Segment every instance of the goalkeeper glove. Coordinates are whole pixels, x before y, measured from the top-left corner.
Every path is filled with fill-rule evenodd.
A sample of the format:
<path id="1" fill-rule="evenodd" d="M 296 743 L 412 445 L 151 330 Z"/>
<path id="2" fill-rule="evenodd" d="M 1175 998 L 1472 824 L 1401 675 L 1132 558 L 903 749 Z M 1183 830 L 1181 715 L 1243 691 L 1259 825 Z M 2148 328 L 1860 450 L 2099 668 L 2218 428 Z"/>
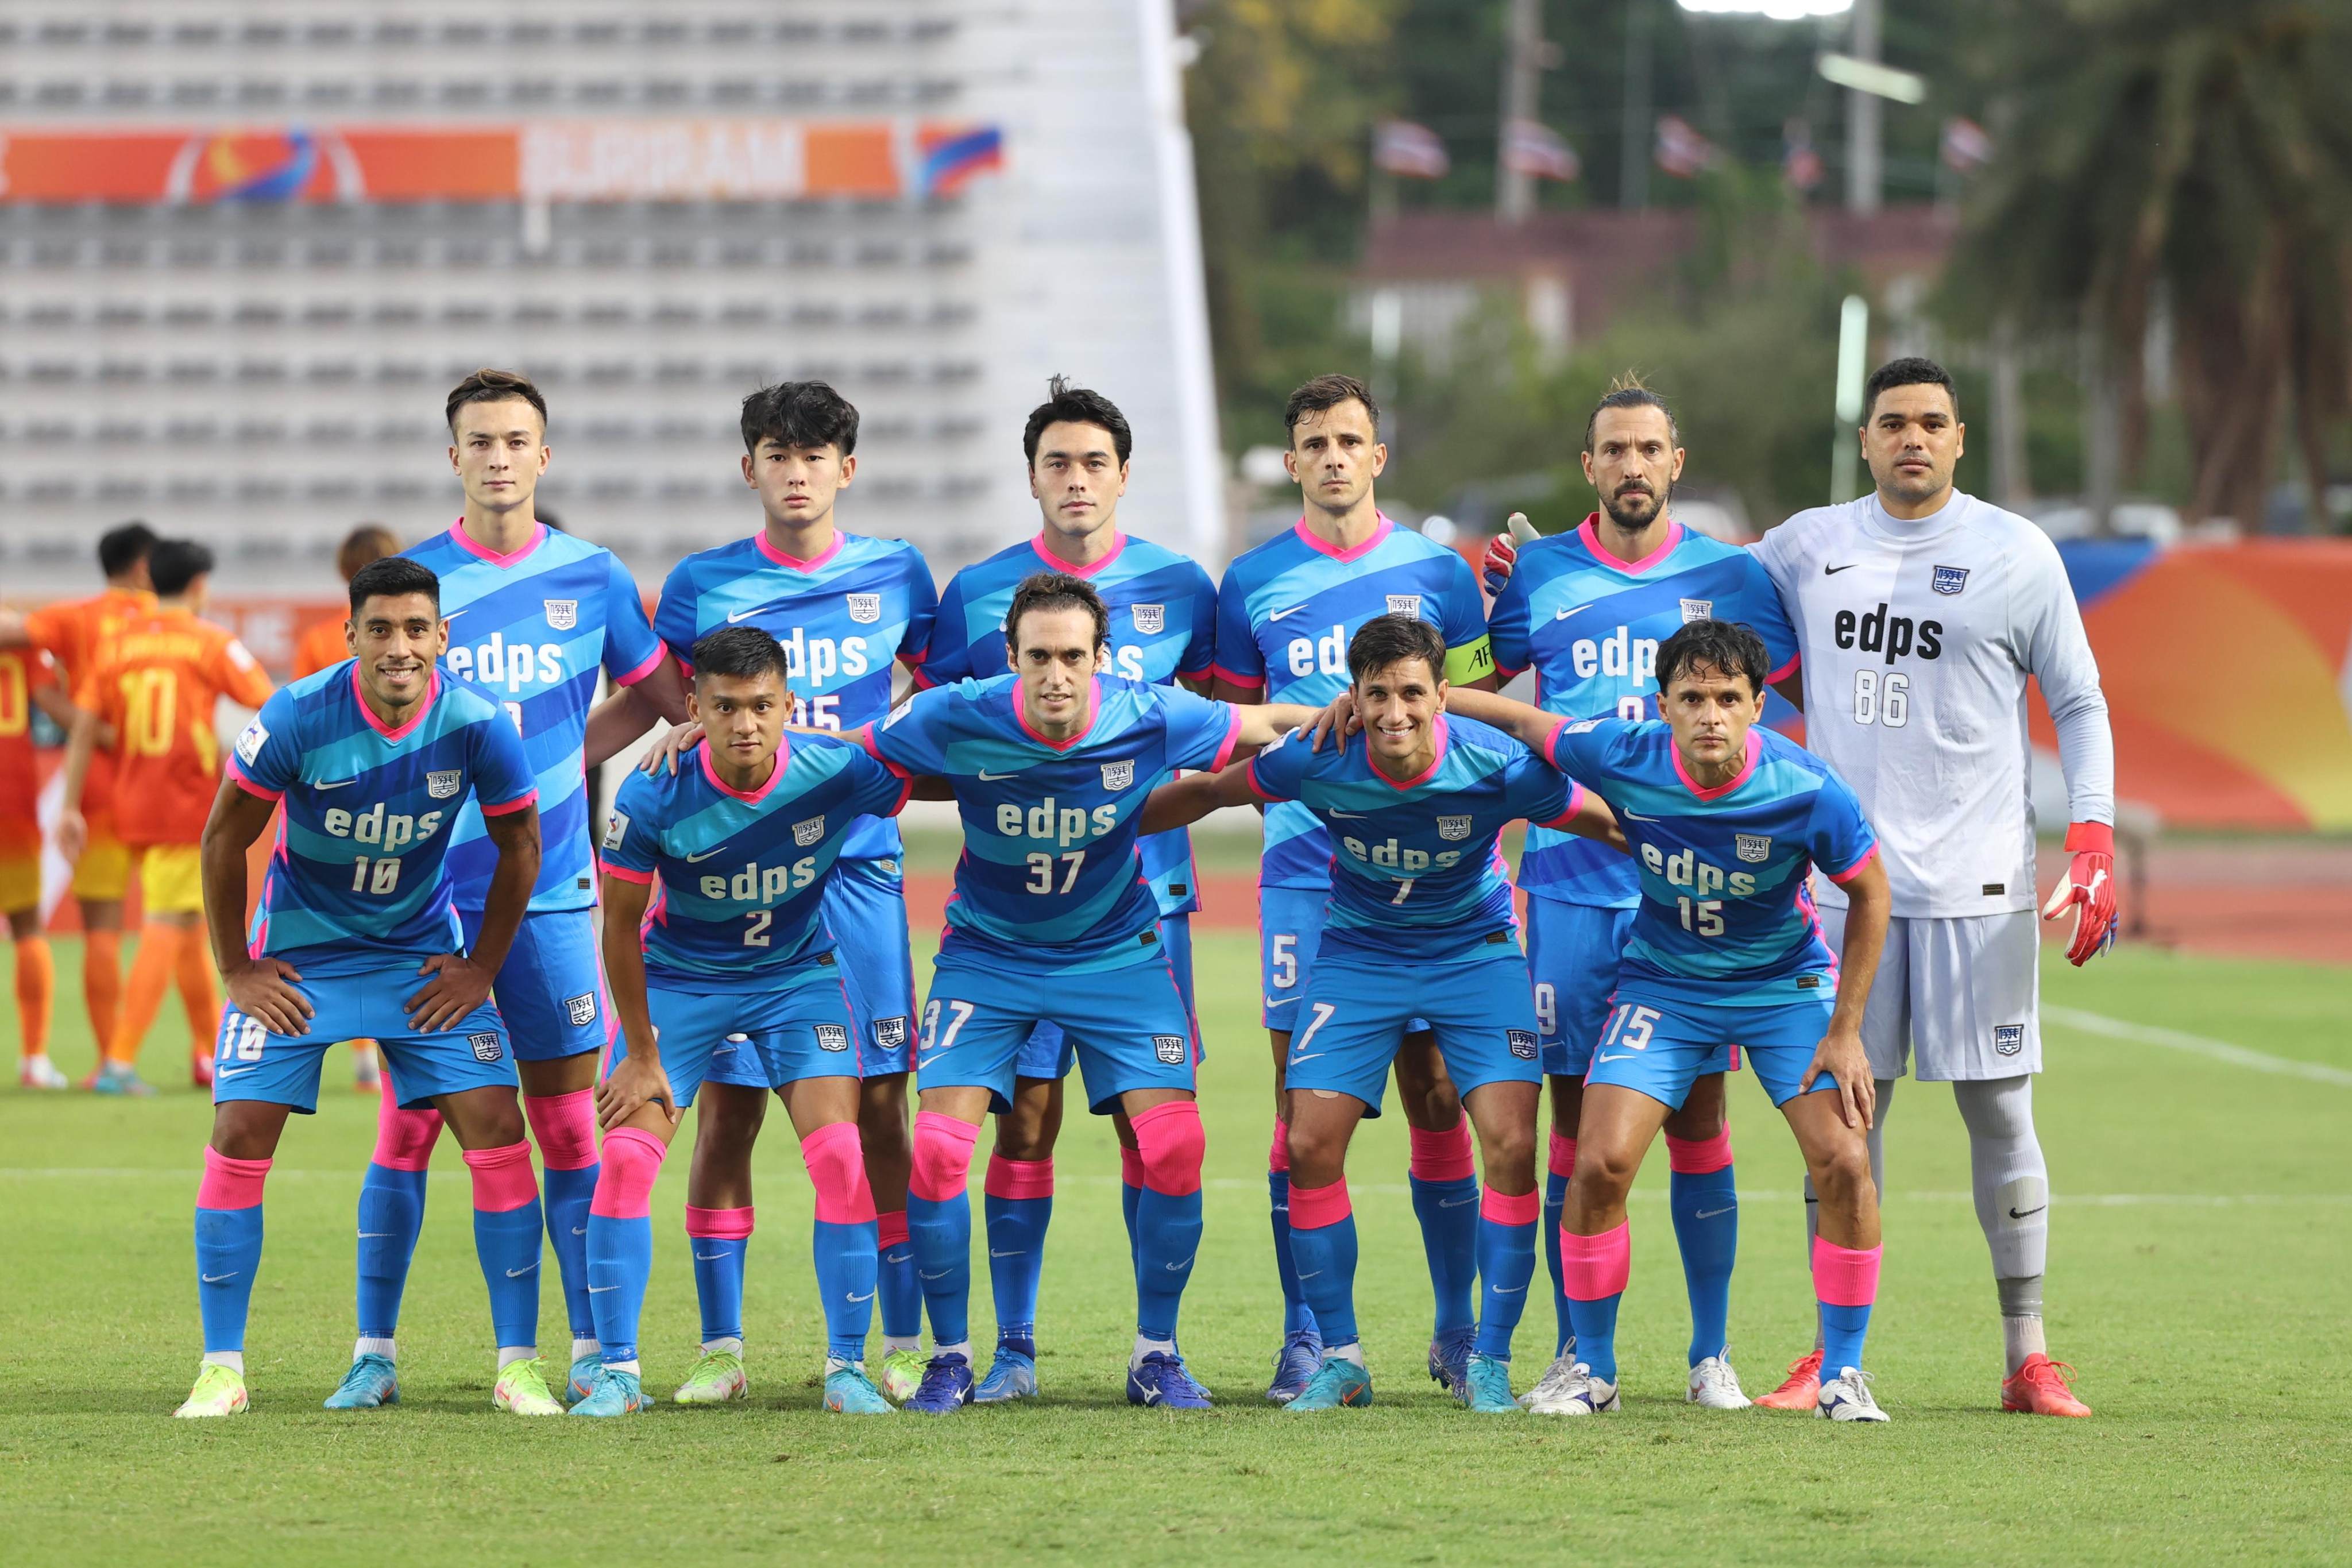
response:
<path id="1" fill-rule="evenodd" d="M 1494 537 L 1489 542 L 1483 559 L 1481 570 L 1482 581 L 1490 595 L 1498 595 L 1507 586 L 1516 566 L 1519 546 L 1541 536 L 1522 512 L 1515 512 L 1509 515 L 1507 531 Z"/>
<path id="2" fill-rule="evenodd" d="M 2112 946 L 2117 933 L 2118 915 L 2112 827 L 2105 824 L 2081 822 L 2071 825 L 2063 845 L 2074 858 L 2042 912 L 2045 921 L 2056 920 L 2071 906 L 2076 910 L 2076 922 L 2066 955 L 2076 967 Z"/>

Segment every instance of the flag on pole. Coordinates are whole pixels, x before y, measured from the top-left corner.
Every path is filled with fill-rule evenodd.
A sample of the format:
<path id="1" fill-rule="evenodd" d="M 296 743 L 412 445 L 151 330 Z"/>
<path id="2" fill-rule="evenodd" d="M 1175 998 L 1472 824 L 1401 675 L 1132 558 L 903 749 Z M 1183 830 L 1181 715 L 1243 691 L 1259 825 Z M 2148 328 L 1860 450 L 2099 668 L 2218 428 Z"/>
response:
<path id="1" fill-rule="evenodd" d="M 1820 184 L 1825 174 L 1824 163 L 1812 144 L 1809 122 L 1801 119 L 1791 119 L 1784 123 L 1784 153 L 1781 166 L 1784 182 L 1792 189 L 1801 193 L 1809 193 Z"/>
<path id="2" fill-rule="evenodd" d="M 1691 178 L 1721 160 L 1718 150 L 1685 121 L 1677 116 L 1666 115 L 1656 120 L 1654 161 L 1664 173 L 1676 178 Z"/>
<path id="3" fill-rule="evenodd" d="M 1980 125 L 1967 118 L 1955 116 L 1946 121 L 1941 133 L 1940 154 L 1942 162 L 1956 173 L 1966 173 L 1989 162 L 1994 153 L 1994 145 L 1989 134 Z"/>
<path id="4" fill-rule="evenodd" d="M 1434 179 L 1444 177 L 1450 170 L 1450 161 L 1441 139 L 1426 126 L 1401 120 L 1386 120 L 1376 124 L 1372 160 L 1377 168 L 1390 174 L 1415 178 Z"/>
<path id="5" fill-rule="evenodd" d="M 1533 177 L 1572 183 L 1580 177 L 1580 160 L 1572 146 L 1551 128 L 1537 121 L 1516 117 L 1506 123 L 1501 153 L 1506 169 Z"/>

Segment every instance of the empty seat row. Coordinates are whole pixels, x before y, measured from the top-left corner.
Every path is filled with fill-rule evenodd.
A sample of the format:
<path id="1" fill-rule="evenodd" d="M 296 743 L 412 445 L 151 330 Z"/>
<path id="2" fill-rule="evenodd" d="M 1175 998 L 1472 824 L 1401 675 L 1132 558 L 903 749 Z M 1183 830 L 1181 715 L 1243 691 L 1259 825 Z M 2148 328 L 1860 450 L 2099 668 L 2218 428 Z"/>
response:
<path id="1" fill-rule="evenodd" d="M 0 238 L 0 266 L 71 270 L 90 267 L 202 268 L 376 267 L 395 268 L 513 267 L 537 268 L 854 268 L 862 271 L 894 266 L 953 267 L 970 262 L 973 249 L 968 243 L 944 238 L 917 244 L 878 239 L 843 244 L 781 237 L 619 237 L 557 239 L 544 253 L 529 250 L 519 237 L 486 237 L 434 239 L 320 237 L 297 241 L 279 239 L 151 238 L 136 237 Z"/>
<path id="2" fill-rule="evenodd" d="M 771 105 L 792 108 L 913 106 L 937 108 L 959 97 L 962 83 L 945 77 L 840 78 L 726 74 L 697 79 L 530 76 L 509 79 L 462 78 L 251 78 L 232 81 L 214 77 L 160 79 L 49 76 L 33 79 L 0 78 L 0 108 L 21 107 L 49 112 L 87 107 L 112 110 L 158 106 L 196 109 L 232 104 L 243 108 L 370 106 L 434 106 L 462 109 L 499 106 L 605 108 L 619 106 L 740 108 Z"/>
<path id="3" fill-rule="evenodd" d="M 134 16 L 103 20 L 69 13 L 41 19 L 0 19 L 0 47 L 123 49 L 143 47 L 268 49 L 298 47 L 311 49 L 426 47 L 473 48 L 496 44 L 643 49 L 706 47 L 728 50 L 767 45 L 803 47 L 824 44 L 871 47 L 939 44 L 956 35 L 959 21 L 950 14 L 913 15 L 894 18 L 853 14 L 831 18 L 751 16 L 725 13 L 697 19 L 677 15 L 684 7 L 673 5 L 645 20 L 594 16 L 559 21 L 542 18 L 453 18 L 434 22 L 394 16 L 369 22 L 329 16 L 299 23 L 257 17 L 233 23 L 221 18 Z"/>
<path id="4" fill-rule="evenodd" d="M 141 418 L 110 414 L 84 421 L 46 414 L 13 419 L 0 415 L 0 443 L 38 451 L 84 439 L 115 447 L 161 443 L 203 447 L 270 445 L 298 437 L 308 444 L 358 444 L 431 449 L 446 443 L 446 427 L 438 417 L 374 419 L 317 417 L 301 420 L 249 416 L 230 419 L 205 416 Z M 732 445 L 740 439 L 735 419 L 637 419 L 603 416 L 566 418 L 560 408 L 550 439 L 599 451 L 632 445 L 668 447 L 697 441 Z M 925 440 L 949 442 L 969 440 L 983 434 L 986 422 L 971 415 L 942 415 L 926 419 L 886 415 L 863 419 L 860 433 L 868 441 Z"/>
<path id="5" fill-rule="evenodd" d="M 308 359 L 252 355 L 102 355 L 94 358 L 37 354 L 0 354 L 0 384 L 135 384 L 154 381 L 188 384 L 232 381 L 251 385 L 275 383 L 410 384 L 444 382 L 468 374 L 476 362 L 434 363 L 413 358 L 341 356 Z M 950 384 L 977 380 L 982 366 L 971 359 L 803 360 L 786 368 L 775 360 L 744 358 L 722 362 L 697 356 L 616 357 L 568 360 L 525 355 L 522 369 L 546 385 L 727 383 L 751 389 L 781 374 L 867 386 L 919 383 Z"/>
<path id="6" fill-rule="evenodd" d="M 362 476 L 347 473 L 297 481 L 266 474 L 231 479 L 187 473 L 160 479 L 128 475 L 94 479 L 63 476 L 0 474 L 0 500 L 57 506 L 88 500 L 125 507 L 157 501 L 192 506 L 222 501 L 262 505 L 301 500 L 315 502 L 420 502 L 455 495 L 446 472 L 427 474 L 414 468 L 399 473 Z M 741 480 L 698 474 L 651 475 L 639 471 L 544 480 L 538 493 L 555 512 L 569 497 L 588 496 L 604 500 L 650 499 L 676 501 L 717 501 L 742 493 Z M 964 500 L 992 489 L 992 477 L 979 471 L 926 476 L 890 474 L 860 477 L 856 489 L 864 501 Z"/>
<path id="7" fill-rule="evenodd" d="M 713 301 L 604 300 L 572 301 L 473 300 L 311 300 L 116 299 L 0 300 L 0 323 L 34 328 L 135 328 L 155 325 L 181 329 L 298 327 L 306 333 L 334 328 L 415 327 L 429 321 L 463 328 L 505 322 L 526 327 L 564 326 L 687 328 L 706 324 L 739 329 L 771 325 L 796 329 L 845 327 L 866 331 L 950 328 L 971 323 L 978 315 L 976 304 L 965 300 L 850 301 L 732 300 Z"/>

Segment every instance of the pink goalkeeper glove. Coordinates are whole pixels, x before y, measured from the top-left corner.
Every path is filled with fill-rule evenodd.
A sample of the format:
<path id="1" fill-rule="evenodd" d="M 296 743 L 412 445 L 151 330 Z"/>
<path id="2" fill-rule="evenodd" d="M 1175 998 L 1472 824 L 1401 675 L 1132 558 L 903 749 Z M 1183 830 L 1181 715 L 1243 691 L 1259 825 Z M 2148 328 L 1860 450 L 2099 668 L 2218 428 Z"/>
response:
<path id="1" fill-rule="evenodd" d="M 2103 823 L 2071 824 L 2063 847 L 2073 854 L 2072 863 L 2042 911 L 2044 921 L 2056 920 L 2070 905 L 2077 910 L 2076 926 L 2066 956 L 2076 967 L 2112 946 L 2117 933 L 2118 914 L 2112 827 Z"/>

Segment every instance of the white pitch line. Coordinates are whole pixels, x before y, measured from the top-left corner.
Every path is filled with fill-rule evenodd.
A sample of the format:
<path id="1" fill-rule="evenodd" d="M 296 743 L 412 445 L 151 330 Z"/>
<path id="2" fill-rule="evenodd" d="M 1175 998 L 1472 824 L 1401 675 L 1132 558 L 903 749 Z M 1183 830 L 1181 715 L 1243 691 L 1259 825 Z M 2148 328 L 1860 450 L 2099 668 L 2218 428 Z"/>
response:
<path id="1" fill-rule="evenodd" d="M 2083 1032 L 2170 1047 L 2250 1069 L 2343 1087 L 2352 1087 L 2352 1071 L 2319 1063 L 2288 1058 L 2221 1041 L 2157 1026 L 2121 1020 L 2089 1012 L 2045 1004 L 2040 1011 L 2043 1018 Z"/>

